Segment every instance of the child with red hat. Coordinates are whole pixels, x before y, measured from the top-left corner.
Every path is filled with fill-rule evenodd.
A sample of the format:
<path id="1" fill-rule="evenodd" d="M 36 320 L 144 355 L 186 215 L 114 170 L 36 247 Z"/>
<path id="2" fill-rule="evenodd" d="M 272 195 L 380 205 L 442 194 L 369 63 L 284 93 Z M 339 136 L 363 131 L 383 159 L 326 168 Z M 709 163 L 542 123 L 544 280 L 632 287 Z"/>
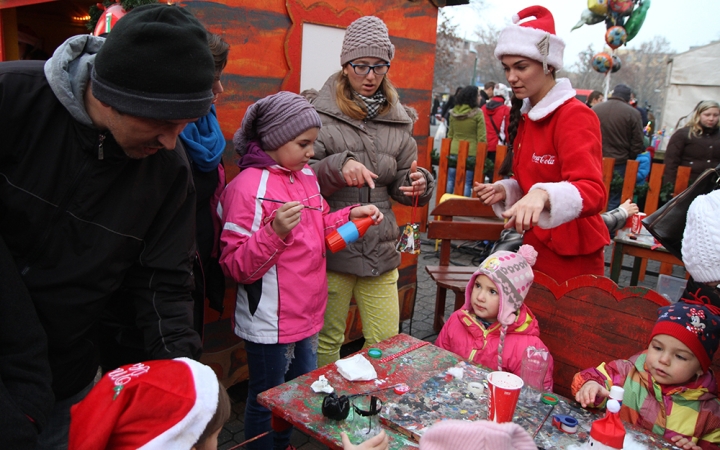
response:
<path id="1" fill-rule="evenodd" d="M 485 204 L 492 205 L 497 215 L 508 219 L 508 226 L 524 233 L 524 242 L 533 246 L 538 253 L 536 269 L 550 276 L 560 283 L 582 274 L 604 275 L 604 246 L 609 243 L 608 231 L 600 215 L 606 204 L 605 187 L 602 178 L 602 145 L 599 121 L 595 113 L 574 97 L 576 93 L 568 78 L 556 78 L 556 74 L 563 66 L 564 42 L 556 35 L 553 16 L 549 10 L 540 6 L 530 6 L 513 16 L 513 23 L 501 31 L 494 54 L 500 60 L 513 95 L 508 136 L 509 151 L 500 173 L 512 173 L 512 177 L 492 184 L 475 184 L 473 190 Z"/>
<path id="2" fill-rule="evenodd" d="M 465 293 L 466 300 L 464 306 L 452 314 L 440 332 L 435 344 L 473 362 L 493 369 L 505 371 L 520 375 L 523 355 L 529 346 L 533 346 L 537 349 L 548 349 L 539 337 L 540 331 L 537 320 L 528 308 L 523 302 L 534 279 L 532 267 L 538 254 L 530 245 L 522 245 L 516 253 L 505 251 L 498 251 L 482 262 L 469 281 Z M 548 352 L 548 368 L 544 382 L 544 388 L 548 391 L 552 390 L 553 359 Z"/>
<path id="3" fill-rule="evenodd" d="M 69 440 L 69 450 L 163 450 L 167 449 L 186 450 L 213 450 L 217 448 L 217 438 L 231 411 L 230 400 L 225 390 L 219 383 L 213 369 L 186 357 L 171 360 L 158 360 L 123 366 L 105 374 L 82 401 L 72 407 Z"/>
<path id="4" fill-rule="evenodd" d="M 720 442 L 720 402 L 717 395 L 717 385 L 713 372 L 709 368 L 720 341 L 720 308 L 709 303 L 706 298 L 693 299 L 660 308 L 659 317 L 652 331 L 648 348 L 626 360 L 618 360 L 585 370 L 575 375 L 572 385 L 572 392 L 583 407 L 603 407 L 612 386 L 624 387 L 624 397 L 619 414 L 621 419 L 660 434 L 679 447 L 687 449 L 717 449 Z"/>

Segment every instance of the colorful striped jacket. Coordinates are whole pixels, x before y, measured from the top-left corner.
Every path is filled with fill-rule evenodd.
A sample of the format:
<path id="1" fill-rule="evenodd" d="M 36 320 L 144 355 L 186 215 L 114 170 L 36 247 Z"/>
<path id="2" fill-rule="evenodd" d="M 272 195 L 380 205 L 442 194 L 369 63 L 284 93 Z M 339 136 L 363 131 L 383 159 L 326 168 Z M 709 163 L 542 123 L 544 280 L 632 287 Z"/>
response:
<path id="1" fill-rule="evenodd" d="M 705 374 L 685 385 L 662 385 L 657 383 L 645 369 L 646 350 L 626 360 L 617 360 L 577 373 L 573 379 L 572 388 L 573 396 L 588 381 L 595 381 L 609 389 L 614 385 L 621 385 L 625 391 L 620 416 L 622 420 L 635 424 L 662 436 L 668 440 L 677 435 L 681 435 L 690 439 L 703 449 L 720 449 L 720 402 L 717 397 L 717 385 L 712 371 L 708 370 Z M 605 399 L 597 397 L 594 406 L 603 407 Z"/>

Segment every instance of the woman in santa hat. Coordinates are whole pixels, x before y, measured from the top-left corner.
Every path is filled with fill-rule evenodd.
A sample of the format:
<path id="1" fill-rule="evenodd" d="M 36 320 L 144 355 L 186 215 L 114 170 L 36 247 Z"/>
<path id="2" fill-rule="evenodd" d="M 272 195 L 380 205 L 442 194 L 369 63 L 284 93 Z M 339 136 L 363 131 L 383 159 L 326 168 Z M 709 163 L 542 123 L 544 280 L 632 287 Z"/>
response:
<path id="1" fill-rule="evenodd" d="M 597 116 L 575 97 L 575 91 L 567 78 L 556 79 L 556 71 L 562 68 L 564 43 L 555 33 L 554 20 L 550 11 L 540 6 L 530 6 L 513 17 L 513 23 L 501 32 L 494 54 L 501 62 L 513 94 L 508 141 L 511 145 L 506 161 L 511 165 L 513 177 L 490 184 L 475 183 L 474 190 L 483 203 L 492 205 L 497 215 L 508 219 L 507 227 L 524 233 L 523 243 L 532 245 L 539 252 L 535 269 L 549 275 L 559 282 L 581 274 L 604 275 L 604 246 L 609 243 L 609 235 L 600 215 L 606 203 L 606 193 L 602 178 L 602 151 L 600 127 Z"/>

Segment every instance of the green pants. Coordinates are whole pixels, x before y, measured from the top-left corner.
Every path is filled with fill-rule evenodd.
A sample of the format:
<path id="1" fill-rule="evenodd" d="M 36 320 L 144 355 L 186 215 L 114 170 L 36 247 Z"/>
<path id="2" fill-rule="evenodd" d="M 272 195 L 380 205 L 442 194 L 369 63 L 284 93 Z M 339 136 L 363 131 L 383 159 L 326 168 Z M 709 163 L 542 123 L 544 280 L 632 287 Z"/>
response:
<path id="1" fill-rule="evenodd" d="M 328 302 L 324 318 L 324 325 L 319 335 L 318 362 L 318 367 L 331 363 L 339 359 L 340 351 L 344 338 L 347 317 L 352 296 L 355 298 L 361 318 L 366 347 L 398 334 L 399 320 L 399 305 L 397 283 L 399 270 L 395 269 L 376 277 L 364 277 L 329 271 L 327 272 L 328 284 Z"/>

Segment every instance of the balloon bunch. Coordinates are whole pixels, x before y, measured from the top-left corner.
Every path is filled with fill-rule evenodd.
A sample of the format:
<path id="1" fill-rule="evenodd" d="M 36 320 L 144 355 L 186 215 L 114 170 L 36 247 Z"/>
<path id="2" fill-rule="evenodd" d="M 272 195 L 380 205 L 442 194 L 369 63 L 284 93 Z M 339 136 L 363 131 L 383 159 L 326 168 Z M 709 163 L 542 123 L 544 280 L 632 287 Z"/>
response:
<path id="1" fill-rule="evenodd" d="M 587 0 L 588 7 L 581 15 L 580 21 L 570 31 L 580 28 L 583 24 L 592 25 L 602 22 L 606 23 L 605 43 L 614 50 L 630 41 L 636 36 L 643 24 L 652 0 Z M 617 72 L 622 67 L 620 58 L 607 52 L 601 52 L 594 55 L 591 62 L 593 69 L 600 73 Z"/>

